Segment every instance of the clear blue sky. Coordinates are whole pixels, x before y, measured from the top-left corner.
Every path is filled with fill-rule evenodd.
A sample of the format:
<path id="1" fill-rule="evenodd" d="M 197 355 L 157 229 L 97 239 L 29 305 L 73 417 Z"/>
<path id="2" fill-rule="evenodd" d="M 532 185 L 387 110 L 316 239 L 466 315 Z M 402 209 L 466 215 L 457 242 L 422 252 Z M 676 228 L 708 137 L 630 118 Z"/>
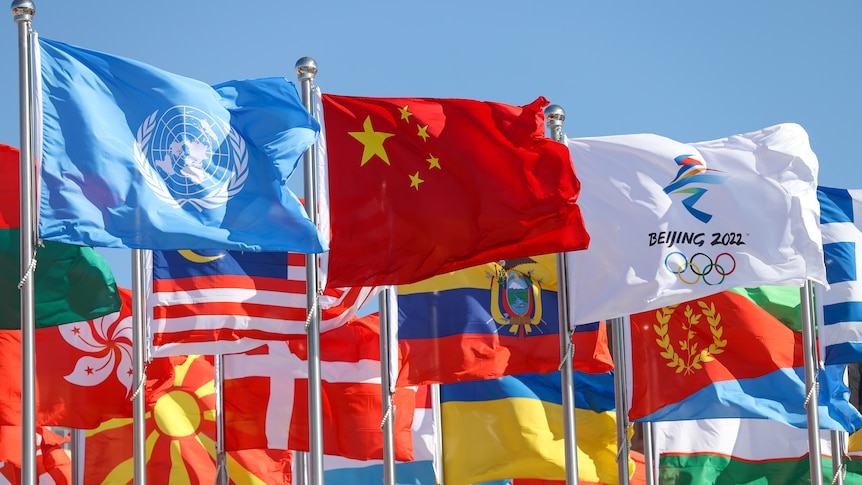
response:
<path id="1" fill-rule="evenodd" d="M 295 82 L 294 63 L 303 56 L 313 56 L 320 69 L 315 83 L 325 92 L 348 95 L 470 98 L 523 105 L 542 95 L 566 110 L 565 133 L 571 137 L 650 132 L 687 142 L 711 140 L 788 121 L 803 125 L 820 160 L 820 185 L 862 189 L 862 172 L 856 147 L 862 135 L 862 45 L 862 1 L 846 0 L 824 2 L 727 0 L 719 2 L 654 0 L 646 2 L 409 1 L 306 1 L 265 0 L 228 2 L 207 0 L 143 1 L 92 0 L 85 2 L 35 0 L 34 29 L 43 37 L 130 58 L 179 74 L 214 84 L 235 79 L 284 76 Z M 0 27 L 0 114 L 0 143 L 18 146 L 17 28 L 8 9 L 5 26 Z M 127 252 L 107 251 L 120 284 L 130 286 Z"/>

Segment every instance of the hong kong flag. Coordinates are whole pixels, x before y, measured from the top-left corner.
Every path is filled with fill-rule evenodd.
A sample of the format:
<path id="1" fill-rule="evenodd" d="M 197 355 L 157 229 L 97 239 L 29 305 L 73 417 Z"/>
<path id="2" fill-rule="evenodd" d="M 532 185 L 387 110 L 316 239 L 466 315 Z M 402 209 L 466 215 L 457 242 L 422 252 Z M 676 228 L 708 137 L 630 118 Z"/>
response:
<path id="1" fill-rule="evenodd" d="M 94 320 L 36 330 L 36 369 L 40 395 L 40 413 L 43 425 L 64 426 L 81 429 L 91 429 L 108 419 L 118 417 L 130 417 L 132 413 L 131 399 L 133 394 L 131 290 L 119 287 L 122 304 L 120 311 Z"/>
<path id="2" fill-rule="evenodd" d="M 225 446 L 228 450 L 258 448 L 281 449 L 308 451 L 308 369 L 306 339 L 302 338 L 285 342 L 274 342 L 247 353 L 225 355 Z M 323 453 L 362 460 L 383 458 L 383 436 L 380 425 L 383 412 L 381 385 L 379 317 L 374 313 L 321 335 L 321 353 L 323 444 Z M 395 458 L 400 461 L 413 461 L 413 452 L 411 428 L 415 405 L 415 389 L 400 388 L 395 391 Z"/>
<path id="3" fill-rule="evenodd" d="M 131 397 L 133 392 L 132 361 L 132 344 L 131 293 L 128 289 L 119 288 L 123 305 L 120 311 L 89 321 L 71 323 L 36 330 L 36 367 L 38 423 L 47 426 L 63 426 L 81 429 L 96 428 L 102 421 L 115 417 L 132 417 Z M 20 425 L 21 378 L 0 379 L 0 424 Z M 13 330 L 0 331 L 0 373 L 10 376 L 21 376 L 21 332 Z"/>

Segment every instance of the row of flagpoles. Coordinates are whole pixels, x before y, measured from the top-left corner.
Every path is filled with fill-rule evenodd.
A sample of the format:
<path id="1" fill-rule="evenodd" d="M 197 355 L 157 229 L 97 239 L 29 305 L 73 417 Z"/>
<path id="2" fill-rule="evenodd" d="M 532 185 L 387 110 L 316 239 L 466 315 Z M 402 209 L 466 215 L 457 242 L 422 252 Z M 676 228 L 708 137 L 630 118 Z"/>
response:
<path id="1" fill-rule="evenodd" d="M 35 345 L 34 286 L 33 269 L 36 259 L 34 168 L 32 164 L 35 139 L 33 128 L 34 95 L 33 50 L 35 34 L 30 27 L 35 10 L 31 1 L 13 1 L 13 15 L 19 31 L 20 130 L 21 216 L 21 267 L 22 365 L 23 484 L 35 484 Z M 306 460 L 298 460 L 298 466 L 307 468 L 298 476 L 307 478 L 310 484 L 323 483 L 323 445 L 321 407 L 320 330 L 321 313 L 319 303 L 322 286 L 318 272 L 320 264 L 319 254 L 311 253 L 306 259 L 306 283 L 309 395 L 309 451 Z M 136 483 L 146 481 L 146 462 L 143 387 L 147 357 L 145 352 L 146 332 L 144 301 L 145 285 L 144 268 L 146 264 L 144 249 L 132 249 L 134 340 L 134 473 Z M 574 398 L 571 339 L 573 329 L 568 287 L 569 265 L 563 252 L 557 258 L 560 351 L 567 483 L 577 483 L 577 466 L 575 440 Z M 392 417 L 395 411 L 391 406 L 394 383 L 390 381 L 391 356 L 387 338 L 396 319 L 397 312 L 394 288 L 388 287 L 380 293 L 381 323 L 381 361 L 383 404 L 382 424 L 384 435 L 385 483 L 394 484 L 394 462 Z M 801 289 L 805 369 L 810 455 L 820 457 L 816 363 L 811 282 Z M 623 334 L 627 331 L 626 317 L 610 319 L 614 337 L 614 360 L 618 363 L 615 378 L 617 410 L 626 410 Z M 313 224 L 317 225 L 317 150 L 310 148 L 303 155 L 305 174 L 305 208 Z M 312 58 L 301 58 L 296 66 L 301 87 L 303 104 L 309 112 L 314 113 L 313 99 L 314 79 L 317 68 Z M 626 413 L 618 412 L 617 417 L 620 483 L 628 483 L 628 450 Z M 562 130 L 564 114 L 559 106 L 551 106 L 544 112 L 553 140 L 563 142 Z M 810 461 L 812 483 L 821 483 L 821 472 L 819 459 Z M 219 470 L 224 470 L 223 459 L 219 457 Z M 833 451 L 833 458 L 841 455 Z M 220 475 L 222 482 L 228 477 Z"/>

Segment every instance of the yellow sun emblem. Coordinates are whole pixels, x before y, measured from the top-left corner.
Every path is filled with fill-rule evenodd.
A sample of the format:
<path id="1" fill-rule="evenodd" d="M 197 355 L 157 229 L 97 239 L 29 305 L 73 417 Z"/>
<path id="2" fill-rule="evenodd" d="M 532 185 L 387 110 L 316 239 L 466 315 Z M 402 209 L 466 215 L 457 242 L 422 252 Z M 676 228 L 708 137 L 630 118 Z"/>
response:
<path id="1" fill-rule="evenodd" d="M 148 480 L 166 480 L 165 483 L 190 485 L 215 480 L 216 430 L 215 394 L 213 364 L 204 356 L 172 357 L 174 365 L 172 379 L 160 382 L 156 376 L 162 369 L 155 370 L 153 364 L 149 367 L 151 380 L 147 390 L 151 410 L 146 413 L 146 438 L 145 443 Z M 100 483 L 130 483 L 134 477 L 134 461 L 132 457 L 114 466 Z M 233 480 L 251 484 L 263 483 L 227 452 L 226 457 L 229 474 Z M 132 418 L 116 418 L 105 422 L 98 428 L 86 432 L 87 437 L 124 429 L 126 436 L 131 436 Z M 118 446 L 127 446 L 130 455 L 133 448 L 130 442 Z M 156 389 L 149 388 L 152 381 L 156 381 Z"/>

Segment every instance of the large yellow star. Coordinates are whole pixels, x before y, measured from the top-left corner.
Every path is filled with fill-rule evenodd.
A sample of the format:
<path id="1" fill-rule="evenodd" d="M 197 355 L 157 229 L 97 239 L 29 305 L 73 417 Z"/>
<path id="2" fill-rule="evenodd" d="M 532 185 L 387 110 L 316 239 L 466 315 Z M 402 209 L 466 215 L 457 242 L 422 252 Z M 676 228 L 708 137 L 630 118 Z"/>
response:
<path id="1" fill-rule="evenodd" d="M 408 105 L 406 105 L 402 108 L 398 108 L 401 114 L 401 119 L 404 120 L 409 123 L 409 117 L 412 116 L 412 113 L 408 111 Z"/>
<path id="2" fill-rule="evenodd" d="M 419 184 L 423 183 L 424 181 L 419 177 L 419 173 L 418 171 L 413 175 L 409 175 L 411 182 L 410 187 L 415 188 L 418 192 L 419 188 Z"/>
<path id="3" fill-rule="evenodd" d="M 369 115 L 364 122 L 362 132 L 347 132 L 365 146 L 364 149 L 360 166 L 364 166 L 372 157 L 376 155 L 382 159 L 387 165 L 391 165 L 386 152 L 383 146 L 384 141 L 395 134 L 374 131 Z"/>

